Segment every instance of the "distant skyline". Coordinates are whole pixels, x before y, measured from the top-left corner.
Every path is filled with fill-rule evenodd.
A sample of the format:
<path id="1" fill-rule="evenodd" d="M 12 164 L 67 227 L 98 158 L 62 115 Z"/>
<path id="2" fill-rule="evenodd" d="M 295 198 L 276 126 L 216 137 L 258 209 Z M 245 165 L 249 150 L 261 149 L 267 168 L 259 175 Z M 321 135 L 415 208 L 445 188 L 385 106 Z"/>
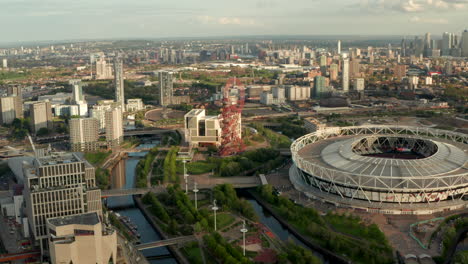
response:
<path id="1" fill-rule="evenodd" d="M 265 35 L 420 35 L 430 31 L 433 35 L 440 35 L 445 31 L 459 33 L 468 27 L 466 16 L 468 9 L 468 0 L 289 0 L 238 0 L 234 1 L 220 0 L 140 0 L 136 1 L 124 0 L 81 0 L 77 1 L 61 0 L 0 0 L 0 23 L 2 27 L 0 34 L 0 43 L 39 41 L 97 39 L 168 38 Z"/>

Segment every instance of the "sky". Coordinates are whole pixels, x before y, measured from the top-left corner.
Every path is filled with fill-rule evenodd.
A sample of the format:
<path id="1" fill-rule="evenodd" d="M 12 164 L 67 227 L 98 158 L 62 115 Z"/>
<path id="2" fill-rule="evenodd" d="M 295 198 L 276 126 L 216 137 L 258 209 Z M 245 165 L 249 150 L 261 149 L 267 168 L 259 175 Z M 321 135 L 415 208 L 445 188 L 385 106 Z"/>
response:
<path id="1" fill-rule="evenodd" d="M 0 0 L 0 42 L 12 42 L 49 40 L 139 38 L 200 37 L 266 35 L 423 35 L 426 31 L 438 36 L 444 31 L 459 33 L 468 27 L 468 0 L 73 0 Z"/>

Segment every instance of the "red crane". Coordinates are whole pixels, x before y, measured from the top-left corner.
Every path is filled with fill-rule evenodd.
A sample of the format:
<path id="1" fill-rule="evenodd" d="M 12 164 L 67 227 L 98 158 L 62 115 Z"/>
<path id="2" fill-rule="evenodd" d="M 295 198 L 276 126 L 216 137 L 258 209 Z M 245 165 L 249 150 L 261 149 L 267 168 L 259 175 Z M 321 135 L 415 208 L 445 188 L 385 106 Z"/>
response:
<path id="1" fill-rule="evenodd" d="M 245 88 L 239 79 L 234 78 L 230 78 L 224 87 L 223 94 L 224 95 L 223 102 L 223 106 L 221 115 L 222 119 L 221 123 L 222 127 L 221 144 L 219 152 L 219 156 L 230 156 L 244 151 L 245 146 L 242 140 L 241 131 L 242 131 L 241 124 L 241 115 L 245 100 Z"/>

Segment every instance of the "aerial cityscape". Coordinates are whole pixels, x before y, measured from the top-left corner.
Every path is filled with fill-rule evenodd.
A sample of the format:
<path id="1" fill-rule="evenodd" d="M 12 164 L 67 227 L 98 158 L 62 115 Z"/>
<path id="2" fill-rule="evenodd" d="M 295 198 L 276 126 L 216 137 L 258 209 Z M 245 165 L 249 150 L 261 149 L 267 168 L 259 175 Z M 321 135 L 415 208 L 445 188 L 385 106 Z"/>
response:
<path id="1" fill-rule="evenodd" d="M 423 264 L 468 263 L 468 47 L 467 0 L 355 1 L 339 10 L 329 10 L 336 1 L 297 1 L 297 6 L 273 0 L 238 2 L 244 8 L 230 7 L 212 0 L 197 4 L 185 0 L 167 4 L 118 0 L 68 4 L 46 0 L 43 5 L 28 0 L 3 2 L 0 12 L 0 20 L 5 27 L 0 43 L 0 263 L 103 264 L 219 264 L 252 263 L 305 264 L 378 263 Z"/>

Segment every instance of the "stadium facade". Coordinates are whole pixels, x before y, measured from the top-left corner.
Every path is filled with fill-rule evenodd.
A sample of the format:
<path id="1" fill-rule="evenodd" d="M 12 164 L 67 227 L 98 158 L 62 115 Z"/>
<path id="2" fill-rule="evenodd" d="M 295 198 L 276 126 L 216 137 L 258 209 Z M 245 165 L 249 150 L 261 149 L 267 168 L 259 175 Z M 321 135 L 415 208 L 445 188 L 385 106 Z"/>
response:
<path id="1" fill-rule="evenodd" d="M 317 199 L 343 207 L 348 207 L 371 212 L 390 214 L 431 214 L 437 212 L 467 208 L 468 176 L 468 135 L 449 131 L 428 128 L 397 126 L 369 125 L 371 126 L 329 127 L 301 137 L 294 141 L 291 147 L 293 165 L 290 170 L 290 178 L 294 186 L 308 196 Z"/>

